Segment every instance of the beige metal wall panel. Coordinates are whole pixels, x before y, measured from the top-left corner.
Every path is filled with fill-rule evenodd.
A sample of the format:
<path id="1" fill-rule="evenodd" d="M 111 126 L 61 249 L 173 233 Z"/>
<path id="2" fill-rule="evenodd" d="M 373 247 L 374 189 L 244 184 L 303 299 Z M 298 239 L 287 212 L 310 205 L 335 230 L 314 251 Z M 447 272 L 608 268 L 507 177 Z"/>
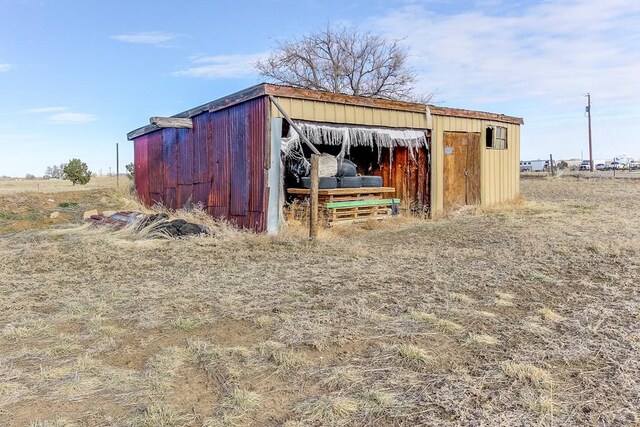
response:
<path id="1" fill-rule="evenodd" d="M 369 107 L 327 102 L 323 101 L 297 99 L 282 97 L 275 98 L 289 115 L 294 119 L 329 123 L 392 127 L 403 128 L 426 129 L 426 114 L 418 112 L 404 111 Z M 281 118 L 282 116 L 276 107 L 271 105 L 271 118 Z"/>
<path id="2" fill-rule="evenodd" d="M 480 170 L 481 175 L 480 198 L 482 205 L 491 205 L 511 200 L 519 194 L 520 125 L 496 122 L 488 120 L 432 115 L 433 120 L 432 141 L 432 154 L 431 209 L 434 214 L 442 213 L 444 209 L 444 196 L 443 192 L 444 184 L 443 168 L 444 158 L 444 132 L 476 132 L 481 134 Z M 489 126 L 507 126 L 508 150 L 486 149 L 485 144 L 485 129 Z"/>

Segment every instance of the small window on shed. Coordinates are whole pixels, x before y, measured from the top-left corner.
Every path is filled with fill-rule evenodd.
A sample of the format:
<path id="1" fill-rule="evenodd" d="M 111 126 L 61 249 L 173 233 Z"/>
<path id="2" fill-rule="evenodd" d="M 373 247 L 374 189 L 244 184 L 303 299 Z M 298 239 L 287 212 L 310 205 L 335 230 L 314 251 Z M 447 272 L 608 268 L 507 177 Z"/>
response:
<path id="1" fill-rule="evenodd" d="M 508 149 L 507 138 L 507 127 L 494 126 L 486 128 L 486 148 L 490 148 L 504 150 Z"/>
<path id="2" fill-rule="evenodd" d="M 493 148 L 494 140 L 494 136 L 493 127 L 487 127 L 486 130 L 485 135 L 486 133 L 486 148 Z"/>

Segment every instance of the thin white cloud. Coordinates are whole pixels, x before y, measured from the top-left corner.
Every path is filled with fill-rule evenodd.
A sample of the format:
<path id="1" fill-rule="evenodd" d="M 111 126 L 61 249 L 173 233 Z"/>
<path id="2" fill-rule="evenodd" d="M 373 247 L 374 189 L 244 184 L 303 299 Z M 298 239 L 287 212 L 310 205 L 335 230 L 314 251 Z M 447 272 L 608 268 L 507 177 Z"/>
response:
<path id="1" fill-rule="evenodd" d="M 177 38 L 178 36 L 174 34 L 163 32 L 155 31 L 150 32 L 143 32 L 123 34 L 111 36 L 112 39 L 123 42 L 130 43 L 138 44 L 157 45 L 162 45 Z"/>
<path id="2" fill-rule="evenodd" d="M 253 76 L 257 74 L 255 67 L 257 61 L 266 57 L 268 53 L 263 52 L 261 53 L 227 55 L 199 56 L 191 58 L 192 67 L 172 73 L 174 76 L 185 77 L 208 78 L 224 78 L 228 79 L 235 78 L 244 78 Z"/>
<path id="3" fill-rule="evenodd" d="M 13 65 L 8 63 L 0 63 L 0 72 L 7 72 L 13 68 Z"/>
<path id="4" fill-rule="evenodd" d="M 33 134 L 0 134 L 0 141 L 7 142 L 12 142 L 29 140 L 33 139 L 37 137 L 37 135 Z"/>
<path id="5" fill-rule="evenodd" d="M 96 120 L 96 116 L 93 114 L 82 113 L 68 112 L 64 112 L 51 115 L 47 117 L 47 121 L 52 123 L 59 124 L 65 124 L 84 123 L 94 121 Z"/>
<path id="6" fill-rule="evenodd" d="M 50 123 L 61 124 L 84 123 L 94 121 L 97 119 L 96 115 L 87 113 L 81 113 L 69 111 L 68 107 L 56 106 L 50 107 L 40 107 L 23 110 L 22 113 L 31 114 L 47 114 L 46 121 Z"/>
<path id="7" fill-rule="evenodd" d="M 596 93 L 599 103 L 618 104 L 633 104 L 640 98 L 640 26 L 636 25 L 640 18 L 640 3 L 636 0 L 611 0 L 603 3 L 590 0 L 552 0 L 538 3 L 520 4 L 518 8 L 508 8 L 510 1 L 478 0 L 474 6 L 458 13 L 449 14 L 433 12 L 423 5 L 412 4 L 372 20 L 371 25 L 392 38 L 401 39 L 410 49 L 412 63 L 418 71 L 422 88 L 427 91 L 437 89 L 446 102 L 463 100 L 479 103 L 540 99 L 560 106 L 588 92 Z M 500 6 L 508 10 L 508 14 L 500 14 Z"/>
<path id="8" fill-rule="evenodd" d="M 35 114 L 42 113 L 49 113 L 62 112 L 67 110 L 67 108 L 65 107 L 41 107 L 37 108 L 34 108 L 21 111 L 24 113 L 32 114 L 31 113 Z"/>

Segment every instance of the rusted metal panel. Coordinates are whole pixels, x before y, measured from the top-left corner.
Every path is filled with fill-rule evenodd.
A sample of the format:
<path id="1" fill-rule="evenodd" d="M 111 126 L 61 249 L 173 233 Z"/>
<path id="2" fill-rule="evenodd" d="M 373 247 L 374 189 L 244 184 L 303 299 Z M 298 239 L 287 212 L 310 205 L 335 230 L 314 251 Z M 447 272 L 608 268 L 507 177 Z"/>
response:
<path id="1" fill-rule="evenodd" d="M 149 180 L 148 171 L 149 167 L 148 162 L 148 143 L 149 135 L 145 135 L 134 140 L 134 158 L 135 180 L 136 191 L 139 198 L 143 203 L 148 204 L 150 200 L 149 189 Z"/>
<path id="2" fill-rule="evenodd" d="M 209 206 L 208 209 L 208 213 L 215 218 L 220 219 L 225 219 L 228 217 L 229 213 L 228 206 L 221 207 Z"/>
<path id="3" fill-rule="evenodd" d="M 209 165 L 212 175 L 212 184 L 209 199 L 208 206 L 222 208 L 228 213 L 230 196 L 230 141 L 229 110 L 224 110 L 210 114 L 211 132 L 212 137 L 209 151 L 210 155 L 209 160 Z M 215 212 L 220 212 L 223 210 L 218 210 Z"/>
<path id="4" fill-rule="evenodd" d="M 188 201 L 193 199 L 193 184 L 178 184 L 176 194 L 176 209 L 182 209 Z"/>
<path id="5" fill-rule="evenodd" d="M 266 150 L 265 115 L 265 104 L 263 99 L 259 99 L 247 102 L 248 107 L 249 131 L 248 137 L 249 147 L 248 153 L 249 157 L 249 199 L 248 210 L 251 212 L 265 212 L 265 178 Z"/>
<path id="6" fill-rule="evenodd" d="M 161 193 L 150 193 L 150 204 L 153 205 L 158 204 L 163 205 L 164 203 L 164 195 Z"/>
<path id="7" fill-rule="evenodd" d="M 163 149 L 162 153 L 164 174 L 163 179 L 164 187 L 176 189 L 178 182 L 178 154 L 177 133 L 177 129 L 173 128 L 167 128 L 162 130 L 163 142 Z M 173 207 L 171 204 L 166 207 Z"/>
<path id="8" fill-rule="evenodd" d="M 227 220 L 236 227 L 242 229 L 247 228 L 246 223 L 248 222 L 247 219 L 248 217 L 244 215 L 236 215 L 231 214 L 227 215 Z"/>
<path id="9" fill-rule="evenodd" d="M 178 159 L 178 185 L 184 185 L 193 184 L 194 180 L 194 144 L 193 131 L 189 129 L 176 129 L 177 133 Z"/>
<path id="10" fill-rule="evenodd" d="M 209 157 L 207 140 L 210 117 L 210 113 L 204 113 L 193 118 L 194 125 L 193 132 L 194 156 L 194 183 L 203 183 L 211 181 L 211 175 L 208 162 Z"/>
<path id="11" fill-rule="evenodd" d="M 204 204 L 212 216 L 229 220 L 239 227 L 263 231 L 266 225 L 266 200 L 265 177 L 266 172 L 268 104 L 264 98 L 259 98 L 218 111 L 202 113 L 193 118 L 194 130 L 169 128 L 138 138 L 145 138 L 146 156 L 153 165 L 154 187 L 149 189 L 147 175 L 145 203 L 162 200 L 166 207 L 180 209 L 189 201 Z M 157 134 L 159 138 L 149 145 L 148 138 Z M 145 176 L 141 173 L 141 183 Z"/>
<path id="12" fill-rule="evenodd" d="M 230 214 L 236 216 L 243 216 L 247 215 L 249 206 L 249 166 L 248 162 L 249 136 L 248 128 L 249 120 L 249 109 L 246 103 L 232 107 L 230 111 L 231 159 L 230 184 L 231 189 L 230 196 Z"/>
<path id="13" fill-rule="evenodd" d="M 158 195 L 163 193 L 163 177 L 164 173 L 163 156 L 163 136 L 162 132 L 155 132 L 148 135 L 147 145 L 148 143 L 148 158 L 149 192 Z"/>
<path id="14" fill-rule="evenodd" d="M 192 198 L 193 203 L 197 203 L 201 204 L 206 208 L 208 204 L 209 195 L 211 188 L 211 182 L 205 182 L 203 183 L 198 183 L 194 184 L 193 189 L 193 200 Z"/>
<path id="15" fill-rule="evenodd" d="M 164 206 L 170 209 L 175 209 L 177 205 L 176 194 L 176 187 L 166 187 L 164 190 L 164 197 L 163 202 Z"/>
<path id="16" fill-rule="evenodd" d="M 249 212 L 249 213 L 245 227 L 259 232 L 265 231 L 266 223 L 266 217 L 264 212 Z"/>

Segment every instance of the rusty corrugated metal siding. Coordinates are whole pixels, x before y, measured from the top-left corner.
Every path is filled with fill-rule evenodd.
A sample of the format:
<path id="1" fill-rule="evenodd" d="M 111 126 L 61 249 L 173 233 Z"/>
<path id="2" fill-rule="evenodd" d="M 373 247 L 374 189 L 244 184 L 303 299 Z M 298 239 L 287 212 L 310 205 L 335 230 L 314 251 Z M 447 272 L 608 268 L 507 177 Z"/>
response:
<path id="1" fill-rule="evenodd" d="M 148 141 L 151 134 L 142 136 L 135 141 L 134 146 L 135 184 L 138 198 L 146 204 L 150 204 L 149 181 L 148 171 L 149 167 L 148 162 Z"/>
<path id="2" fill-rule="evenodd" d="M 241 218 L 235 219 L 240 222 L 244 221 L 244 217 L 248 214 L 249 196 L 249 174 L 248 153 L 250 144 L 248 132 L 249 112 L 246 103 L 230 109 L 230 118 L 231 152 L 230 162 L 231 166 L 230 183 L 231 192 L 230 195 L 230 215 Z"/>
<path id="3" fill-rule="evenodd" d="M 228 110 L 224 110 L 213 113 L 210 113 L 210 121 L 212 129 L 212 137 L 210 149 L 210 166 L 212 173 L 212 188 L 209 197 L 208 206 L 218 208 L 210 212 L 217 217 L 227 217 L 229 209 L 229 198 L 230 188 L 228 179 L 230 167 L 230 150 L 229 119 L 230 115 Z"/>
<path id="4" fill-rule="evenodd" d="M 191 129 L 177 129 L 178 137 L 178 185 L 186 185 L 193 184 L 194 180 L 194 171 L 195 167 L 194 154 L 194 131 Z"/>
<path id="5" fill-rule="evenodd" d="M 148 165 L 162 164 L 163 152 L 162 145 L 163 147 L 162 132 L 155 132 L 150 134 L 147 143 L 148 144 L 147 149 L 147 159 Z M 162 198 L 161 194 L 163 193 L 163 168 L 148 167 L 149 193 L 154 194 L 157 202 L 158 197 L 161 203 Z"/>
<path id="6" fill-rule="evenodd" d="M 194 129 L 180 129 L 166 128 L 139 137 L 134 140 L 134 150 L 136 169 L 136 187 L 140 198 L 145 204 L 162 203 L 173 210 L 183 207 L 188 201 L 205 205 L 211 215 L 228 220 L 241 227 L 264 232 L 266 221 L 265 185 L 266 143 L 266 121 L 265 98 L 259 98 L 211 113 L 204 112 L 193 118 Z"/>

